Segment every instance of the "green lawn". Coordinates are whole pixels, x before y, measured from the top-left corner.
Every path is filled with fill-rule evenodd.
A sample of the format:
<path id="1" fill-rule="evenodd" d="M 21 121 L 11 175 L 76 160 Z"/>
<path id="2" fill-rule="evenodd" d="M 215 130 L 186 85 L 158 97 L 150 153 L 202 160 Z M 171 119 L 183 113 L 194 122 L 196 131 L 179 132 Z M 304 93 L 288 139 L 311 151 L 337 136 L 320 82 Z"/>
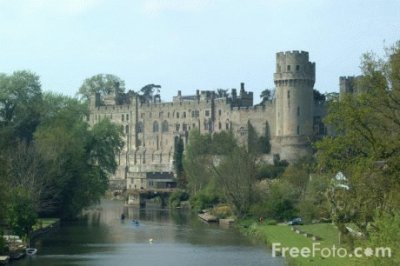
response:
<path id="1" fill-rule="evenodd" d="M 33 229 L 34 231 L 42 228 L 45 228 L 59 222 L 60 219 L 58 218 L 39 218 L 37 222 L 33 227 Z"/>
<path id="2" fill-rule="evenodd" d="M 273 243 L 280 243 L 282 247 L 296 247 L 300 249 L 304 247 L 312 248 L 313 243 L 312 239 L 306 237 L 291 230 L 291 227 L 286 225 L 262 225 L 254 223 L 245 230 L 252 235 L 255 235 L 264 240 L 270 248 Z M 327 265 L 327 266 L 368 265 L 368 261 L 354 258 L 345 258 L 333 257 L 325 258 L 321 256 L 320 252 L 316 252 L 316 256 L 307 258 L 299 256 L 296 258 L 290 258 L 289 254 L 286 255 L 287 261 L 289 265 L 315 265 L 322 266 Z M 334 244 L 338 249 L 339 245 L 339 235 L 337 229 L 331 224 L 313 224 L 311 225 L 297 226 L 301 231 L 322 237 L 322 239 L 316 242 L 321 243 L 318 247 L 322 249 L 327 248 L 331 249 Z"/>

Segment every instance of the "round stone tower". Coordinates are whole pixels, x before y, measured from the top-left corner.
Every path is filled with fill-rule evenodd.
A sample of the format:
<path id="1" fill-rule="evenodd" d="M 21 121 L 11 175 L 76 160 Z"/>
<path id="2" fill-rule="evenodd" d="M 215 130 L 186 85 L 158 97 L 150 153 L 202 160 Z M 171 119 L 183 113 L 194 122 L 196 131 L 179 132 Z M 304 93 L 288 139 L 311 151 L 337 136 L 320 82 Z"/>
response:
<path id="1" fill-rule="evenodd" d="M 276 54 L 276 72 L 274 75 L 274 81 L 276 88 L 276 96 L 275 107 L 276 121 L 275 134 L 278 146 L 276 152 L 280 154 L 281 159 L 292 161 L 308 152 L 308 140 L 313 132 L 313 88 L 315 81 L 315 63 L 309 61 L 309 56 L 308 52 L 300 51 L 294 51 L 290 52 L 281 52 Z"/>

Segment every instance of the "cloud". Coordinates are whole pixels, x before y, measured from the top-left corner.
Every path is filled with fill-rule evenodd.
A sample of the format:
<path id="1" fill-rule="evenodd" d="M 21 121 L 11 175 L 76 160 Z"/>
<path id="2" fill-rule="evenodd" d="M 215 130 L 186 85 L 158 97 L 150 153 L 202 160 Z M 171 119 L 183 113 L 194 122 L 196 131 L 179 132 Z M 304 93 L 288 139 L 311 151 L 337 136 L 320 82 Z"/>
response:
<path id="1" fill-rule="evenodd" d="M 170 11 L 177 12 L 195 12 L 203 10 L 207 7 L 211 5 L 215 1 L 209 0 L 144 0 L 142 3 L 142 8 L 144 12 L 149 15 L 157 15 L 161 13 Z"/>

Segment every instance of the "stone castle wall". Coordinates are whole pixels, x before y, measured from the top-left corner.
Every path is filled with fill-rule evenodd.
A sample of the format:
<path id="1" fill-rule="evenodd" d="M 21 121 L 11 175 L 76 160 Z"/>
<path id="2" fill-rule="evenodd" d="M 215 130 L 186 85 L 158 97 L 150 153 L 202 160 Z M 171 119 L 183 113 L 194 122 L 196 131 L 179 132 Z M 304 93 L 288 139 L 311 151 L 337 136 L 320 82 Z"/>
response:
<path id="1" fill-rule="evenodd" d="M 197 91 L 195 95 L 189 96 L 182 96 L 180 92 L 174 97 L 172 102 L 161 102 L 157 97 L 151 102 L 142 103 L 138 97 L 129 93 L 123 96 L 129 99 L 128 103 L 119 104 L 117 100 L 122 95 L 109 95 L 105 97 L 102 103 L 99 95 L 93 95 L 90 99 L 90 112 L 89 121 L 92 125 L 105 118 L 109 119 L 123 127 L 125 146 L 118 159 L 119 168 L 113 178 L 117 180 L 126 179 L 128 189 L 150 188 L 158 182 L 157 186 L 169 185 L 173 180 L 173 165 L 174 143 L 176 137 L 182 137 L 186 146 L 190 130 L 199 130 L 202 134 L 209 133 L 215 133 L 230 130 L 240 143 L 246 145 L 248 134 L 249 121 L 259 136 L 264 136 L 268 126 L 272 148 L 271 156 L 276 153 L 282 159 L 293 161 L 309 152 L 308 139 L 313 135 L 315 115 L 323 115 L 322 108 L 314 108 L 313 97 L 313 87 L 315 80 L 315 63 L 309 62 L 308 52 L 295 52 L 277 53 L 277 65 L 274 77 L 276 88 L 276 97 L 263 105 L 253 106 L 253 93 L 246 91 L 242 82 L 239 94 L 233 89 L 229 96 L 218 97 L 216 93 L 211 91 Z M 162 180 L 150 179 L 148 173 L 163 173 Z M 172 176 L 169 180 L 167 172 Z"/>

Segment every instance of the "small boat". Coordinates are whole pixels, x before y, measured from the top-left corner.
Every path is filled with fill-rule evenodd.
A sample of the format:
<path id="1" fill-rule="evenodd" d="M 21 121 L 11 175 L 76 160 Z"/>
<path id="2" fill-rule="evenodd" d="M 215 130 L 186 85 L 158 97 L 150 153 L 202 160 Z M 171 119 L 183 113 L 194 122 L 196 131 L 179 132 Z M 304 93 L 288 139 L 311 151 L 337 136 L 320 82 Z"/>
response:
<path id="1" fill-rule="evenodd" d="M 31 256 L 36 254 L 37 253 L 37 249 L 35 248 L 26 248 L 26 254 Z"/>

